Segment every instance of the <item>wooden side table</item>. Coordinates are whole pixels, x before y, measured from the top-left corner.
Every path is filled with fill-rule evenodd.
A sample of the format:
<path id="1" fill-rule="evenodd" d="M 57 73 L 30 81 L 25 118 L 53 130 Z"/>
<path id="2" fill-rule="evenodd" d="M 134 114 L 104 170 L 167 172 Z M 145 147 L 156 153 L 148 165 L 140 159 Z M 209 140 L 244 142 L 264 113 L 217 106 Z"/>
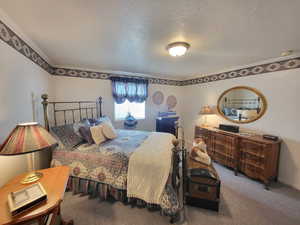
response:
<path id="1" fill-rule="evenodd" d="M 47 169 L 39 170 L 44 175 L 39 181 L 43 186 L 47 193 L 48 198 L 47 202 L 19 215 L 12 217 L 9 211 L 7 200 L 7 197 L 10 192 L 13 192 L 32 184 L 25 185 L 20 183 L 25 174 L 20 175 L 11 180 L 7 184 L 0 188 L 0 224 L 6 225 L 17 224 L 26 224 L 33 221 L 38 221 L 38 225 L 46 224 L 49 218 L 50 218 L 50 225 L 54 224 L 57 217 L 60 213 L 60 205 L 63 199 L 64 194 L 66 187 L 69 175 L 69 168 L 66 165 Z M 73 221 L 66 222 L 61 219 L 61 224 L 68 225 L 72 225 Z M 48 216 L 52 213 L 52 217 Z"/>

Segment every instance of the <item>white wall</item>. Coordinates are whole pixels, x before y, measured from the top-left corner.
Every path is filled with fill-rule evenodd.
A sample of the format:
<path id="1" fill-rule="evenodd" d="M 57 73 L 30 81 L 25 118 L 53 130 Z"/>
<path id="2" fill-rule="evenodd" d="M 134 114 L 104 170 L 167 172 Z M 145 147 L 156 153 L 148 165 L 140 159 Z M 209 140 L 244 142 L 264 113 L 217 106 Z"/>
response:
<path id="1" fill-rule="evenodd" d="M 112 95 L 111 82 L 110 80 L 88 79 L 82 78 L 64 77 L 52 76 L 51 80 L 53 92 L 48 96 L 57 101 L 65 101 L 92 100 L 96 100 L 97 97 L 102 96 L 103 100 L 103 114 L 109 116 L 117 128 L 123 128 L 123 121 L 114 121 L 114 101 Z M 165 99 L 170 95 L 176 96 L 178 103 L 175 109 L 179 114 L 181 110 L 182 100 L 181 87 L 175 86 L 159 85 L 155 85 L 149 84 L 149 96 L 146 102 L 146 120 L 139 120 L 138 123 L 137 129 L 146 130 L 150 131 L 155 130 L 155 119 L 159 111 L 164 111 L 168 108 L 165 105 L 165 100 L 162 105 L 158 106 L 153 103 L 151 97 L 155 91 L 159 90 L 164 93 Z"/>
<path id="2" fill-rule="evenodd" d="M 16 125 L 21 122 L 32 121 L 34 113 L 37 121 L 42 122 L 42 110 L 39 97 L 42 93 L 50 91 L 49 84 L 49 74 L 2 41 L 0 41 L 0 121 L 0 143 L 2 143 Z M 10 179 L 16 175 L 27 170 L 27 164 L 26 155 L 20 156 L 0 156 L 0 171 L 2 171 L 0 177 L 0 187 Z M 37 166 L 38 168 L 47 167 L 49 160 L 49 153 L 45 152 L 37 153 Z M 33 101 L 32 95 L 35 97 Z"/>
<path id="3" fill-rule="evenodd" d="M 300 69 L 281 71 L 262 75 L 239 78 L 183 87 L 183 101 L 182 112 L 184 123 L 186 138 L 189 144 L 192 142 L 194 129 L 195 124 L 200 122 L 197 114 L 203 105 L 216 105 L 219 96 L 226 90 L 235 86 L 249 86 L 257 89 L 263 93 L 267 99 L 268 107 L 265 115 L 260 119 L 250 124 L 240 125 L 241 128 L 254 130 L 259 132 L 272 134 L 280 136 L 283 140 L 280 158 L 279 173 L 279 180 L 300 190 L 300 134 L 299 130 L 300 124 L 299 116 L 300 108 L 299 100 L 300 92 Z M 218 116 L 208 116 L 208 122 L 215 126 L 222 122 L 227 124 L 231 123 Z"/>

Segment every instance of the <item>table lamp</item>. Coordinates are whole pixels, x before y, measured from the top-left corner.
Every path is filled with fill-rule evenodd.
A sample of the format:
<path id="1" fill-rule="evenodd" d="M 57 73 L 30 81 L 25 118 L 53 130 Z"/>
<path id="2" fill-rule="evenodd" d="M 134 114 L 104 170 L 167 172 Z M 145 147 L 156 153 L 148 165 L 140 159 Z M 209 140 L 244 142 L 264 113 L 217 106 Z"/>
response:
<path id="1" fill-rule="evenodd" d="M 200 115 L 204 115 L 205 116 L 205 120 L 203 124 L 201 125 L 203 126 L 207 126 L 207 120 L 206 116 L 209 115 L 214 115 L 215 113 L 213 108 L 207 105 L 203 106 L 198 114 Z"/>
<path id="2" fill-rule="evenodd" d="M 53 149 L 58 146 L 57 142 L 51 134 L 44 128 L 36 122 L 29 123 L 18 124 L 10 134 L 3 144 L 0 148 L 0 155 L 5 155 L 5 156 L 25 154 L 29 153 L 28 156 L 28 164 L 29 172 L 21 182 L 22 184 L 26 184 L 34 182 L 40 179 L 43 175 L 42 173 L 34 171 L 35 170 L 34 161 L 34 152 L 44 150 L 49 150 Z"/>

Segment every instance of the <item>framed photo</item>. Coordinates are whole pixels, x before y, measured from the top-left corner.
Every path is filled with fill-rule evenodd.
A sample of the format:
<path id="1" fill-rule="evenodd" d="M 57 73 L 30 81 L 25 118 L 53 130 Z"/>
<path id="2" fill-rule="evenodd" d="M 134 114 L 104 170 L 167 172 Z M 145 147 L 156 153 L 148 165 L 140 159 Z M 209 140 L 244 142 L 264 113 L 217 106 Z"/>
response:
<path id="1" fill-rule="evenodd" d="M 47 201 L 47 195 L 45 190 L 41 184 L 41 183 L 38 182 L 25 188 L 15 192 L 11 192 L 8 196 L 8 203 L 10 211 L 13 216 L 17 215 L 26 211 L 37 205 L 38 205 Z"/>

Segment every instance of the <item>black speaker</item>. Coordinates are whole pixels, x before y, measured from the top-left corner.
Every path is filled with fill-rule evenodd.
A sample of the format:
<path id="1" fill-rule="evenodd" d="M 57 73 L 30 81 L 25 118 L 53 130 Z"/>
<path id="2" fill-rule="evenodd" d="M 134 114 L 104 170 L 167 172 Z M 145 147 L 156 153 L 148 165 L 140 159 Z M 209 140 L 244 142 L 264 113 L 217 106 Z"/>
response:
<path id="1" fill-rule="evenodd" d="M 230 132 L 239 133 L 239 126 L 229 125 L 224 124 L 220 124 L 219 127 L 220 130 L 222 130 Z"/>
<path id="2" fill-rule="evenodd" d="M 263 138 L 274 141 L 278 141 L 279 137 L 277 136 L 265 134 L 264 136 L 263 134 Z"/>

